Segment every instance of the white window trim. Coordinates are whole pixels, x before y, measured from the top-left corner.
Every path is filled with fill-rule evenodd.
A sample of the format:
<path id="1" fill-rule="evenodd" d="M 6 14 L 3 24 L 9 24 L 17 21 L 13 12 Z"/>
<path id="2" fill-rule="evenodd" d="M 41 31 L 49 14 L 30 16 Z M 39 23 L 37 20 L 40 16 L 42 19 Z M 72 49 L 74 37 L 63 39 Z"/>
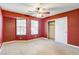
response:
<path id="1" fill-rule="evenodd" d="M 35 35 L 39 34 L 39 21 L 35 20 L 31 20 L 31 35 Z M 37 33 L 32 33 L 32 21 L 34 21 L 38 22 L 37 27 Z M 35 31 L 35 30 L 34 29 L 34 31 Z"/>
<path id="2" fill-rule="evenodd" d="M 20 31 L 20 34 L 18 34 L 18 32 L 17 32 L 17 28 L 19 28 L 17 27 L 17 20 L 25 20 L 26 21 L 26 19 L 23 19 L 24 18 L 21 19 L 19 18 L 16 20 L 16 35 L 26 35 L 26 33 L 27 31 L 26 31 L 26 28 L 25 28 L 25 33 L 22 33 L 22 31 Z M 26 27 L 26 24 L 25 24 L 25 27 Z M 26 22 L 25 22 L 26 23 Z M 22 29 L 22 28 L 21 29 Z"/>

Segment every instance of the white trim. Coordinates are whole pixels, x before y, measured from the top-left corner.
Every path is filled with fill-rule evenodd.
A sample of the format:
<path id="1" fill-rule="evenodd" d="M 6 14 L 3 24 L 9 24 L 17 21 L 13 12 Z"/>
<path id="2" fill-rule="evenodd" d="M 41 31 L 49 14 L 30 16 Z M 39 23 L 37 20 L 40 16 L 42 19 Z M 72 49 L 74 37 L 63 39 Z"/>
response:
<path id="1" fill-rule="evenodd" d="M 2 45 L 11 43 L 16 42 L 21 42 L 28 41 L 26 42 L 38 39 L 46 39 L 48 38 L 40 37 L 39 38 L 35 38 L 31 40 L 17 40 L 5 42 L 2 43 Z"/>
<path id="2" fill-rule="evenodd" d="M 56 41 L 54 42 L 60 43 L 60 44 L 69 46 L 73 48 L 79 49 L 79 46 L 77 46 L 69 44 L 61 43 Z"/>
<path id="3" fill-rule="evenodd" d="M 79 47 L 74 45 L 69 44 L 65 44 L 74 48 L 75 48 L 79 49 Z"/>
<path id="4" fill-rule="evenodd" d="M 9 44 L 9 43 L 12 43 L 18 40 L 14 40 L 14 41 L 8 41 L 8 42 L 4 42 L 2 43 L 2 47 L 4 44 Z M 19 40 L 18 41 L 19 41 Z"/>

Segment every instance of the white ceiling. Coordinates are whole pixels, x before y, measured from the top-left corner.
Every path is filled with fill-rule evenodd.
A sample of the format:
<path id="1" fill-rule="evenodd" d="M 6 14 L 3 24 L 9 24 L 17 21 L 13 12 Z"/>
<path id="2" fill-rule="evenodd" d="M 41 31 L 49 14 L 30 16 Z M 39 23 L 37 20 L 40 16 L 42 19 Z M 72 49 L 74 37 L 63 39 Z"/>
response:
<path id="1" fill-rule="evenodd" d="M 0 3 L 0 5 L 2 8 L 2 9 L 15 12 L 24 14 L 33 16 L 41 18 L 47 17 L 53 15 L 54 15 L 65 12 L 75 9 L 79 8 L 79 3 Z M 35 12 L 36 8 L 39 8 L 37 7 L 45 8 L 47 12 L 48 11 L 51 13 L 49 14 L 44 14 L 44 16 L 42 17 L 37 13 Z"/>

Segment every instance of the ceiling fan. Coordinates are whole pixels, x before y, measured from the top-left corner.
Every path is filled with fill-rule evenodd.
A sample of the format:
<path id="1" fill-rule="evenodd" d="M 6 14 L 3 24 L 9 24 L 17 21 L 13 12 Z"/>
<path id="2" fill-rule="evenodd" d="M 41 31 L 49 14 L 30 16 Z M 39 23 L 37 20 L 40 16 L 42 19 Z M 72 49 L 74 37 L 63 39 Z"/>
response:
<path id="1" fill-rule="evenodd" d="M 44 11 L 47 9 L 39 7 L 37 9 L 36 7 L 37 13 L 42 14 L 50 14 L 50 12 L 48 11 Z"/>
<path id="2" fill-rule="evenodd" d="M 40 7 L 36 7 L 38 8 L 35 8 L 35 10 L 30 10 L 29 13 L 36 15 L 38 17 L 47 17 L 45 16 L 50 14 L 50 12 L 44 8 Z"/>
<path id="3" fill-rule="evenodd" d="M 40 4 L 33 6 L 34 7 L 27 12 L 31 14 L 32 14 L 38 17 L 46 17 L 46 16 L 51 14 L 51 13 L 48 9 L 47 7 L 46 9 L 44 5 L 40 3 Z"/>
<path id="4" fill-rule="evenodd" d="M 36 7 L 38 8 L 34 8 L 36 9 L 28 12 L 32 12 L 38 14 L 50 14 L 50 12 L 46 10 L 47 9 L 40 7 Z"/>

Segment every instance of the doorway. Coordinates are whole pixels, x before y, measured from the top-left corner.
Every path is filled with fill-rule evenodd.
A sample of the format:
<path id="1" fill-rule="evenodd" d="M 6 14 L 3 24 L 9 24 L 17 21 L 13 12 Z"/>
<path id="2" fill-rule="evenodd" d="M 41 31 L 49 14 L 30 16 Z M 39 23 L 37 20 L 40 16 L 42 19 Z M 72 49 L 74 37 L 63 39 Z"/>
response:
<path id="1" fill-rule="evenodd" d="M 49 39 L 53 39 L 54 41 L 55 37 L 55 21 L 49 21 L 48 24 L 48 37 Z"/>

